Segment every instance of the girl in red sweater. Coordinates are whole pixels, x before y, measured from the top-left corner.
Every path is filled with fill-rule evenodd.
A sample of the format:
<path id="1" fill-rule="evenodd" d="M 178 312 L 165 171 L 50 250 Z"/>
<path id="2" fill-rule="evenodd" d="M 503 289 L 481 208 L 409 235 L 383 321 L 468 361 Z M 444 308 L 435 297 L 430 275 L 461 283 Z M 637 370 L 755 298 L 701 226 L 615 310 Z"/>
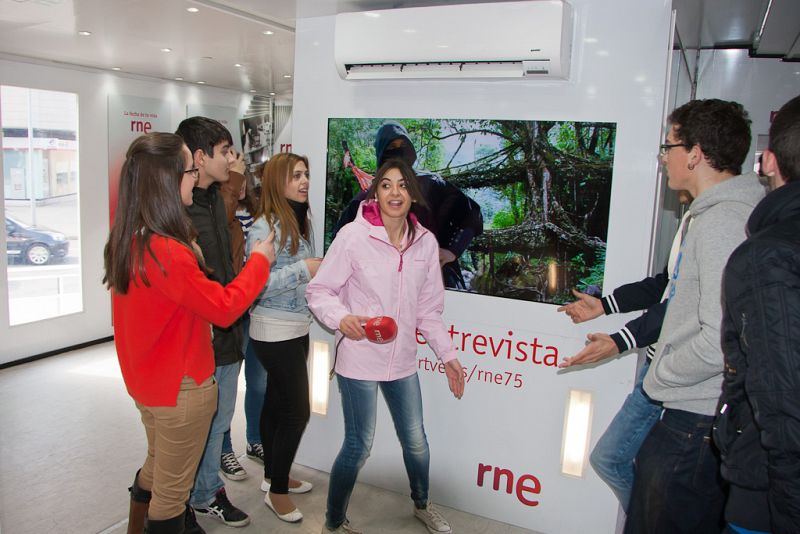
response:
<path id="1" fill-rule="evenodd" d="M 149 534 L 190 532 L 186 525 L 199 532 L 190 509 L 186 504 L 217 402 L 210 323 L 227 327 L 244 313 L 265 284 L 275 255 L 271 236 L 256 245 L 240 275 L 225 287 L 207 278 L 201 252 L 193 242 L 194 232 L 184 207 L 192 204 L 192 190 L 198 177 L 190 152 L 179 136 L 167 133 L 150 133 L 135 140 L 129 148 L 121 173 L 116 215 L 105 250 L 105 282 L 112 291 L 112 307 L 116 348 L 125 385 L 141 414 L 148 441 L 147 457 L 132 486 L 128 533 L 142 533 L 146 514 Z"/>

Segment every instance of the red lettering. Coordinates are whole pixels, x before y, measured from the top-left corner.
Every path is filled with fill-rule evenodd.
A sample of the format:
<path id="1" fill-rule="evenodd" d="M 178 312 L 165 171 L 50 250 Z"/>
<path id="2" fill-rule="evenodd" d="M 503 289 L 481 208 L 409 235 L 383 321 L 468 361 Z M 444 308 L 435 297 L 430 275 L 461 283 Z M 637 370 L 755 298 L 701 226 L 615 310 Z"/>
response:
<path id="1" fill-rule="evenodd" d="M 536 476 L 529 474 L 523 474 L 517 478 L 515 483 L 515 476 L 512 470 L 499 467 L 494 467 L 488 464 L 479 463 L 477 473 L 477 486 L 483 488 L 486 474 L 493 471 L 492 484 L 493 491 L 503 491 L 510 495 L 514 491 L 515 496 L 521 504 L 532 507 L 538 506 L 539 501 L 532 498 L 533 494 L 537 496 L 541 494 L 541 484 L 539 480 Z M 503 476 L 506 479 L 501 487 Z"/>
<path id="2" fill-rule="evenodd" d="M 483 464 L 484 463 L 479 463 L 478 466 L 477 484 L 479 487 L 483 487 L 485 473 L 492 470 L 492 466 Z"/>
<path id="3" fill-rule="evenodd" d="M 489 338 L 490 345 L 492 350 L 493 357 L 497 357 L 504 344 L 507 340 L 503 339 L 500 342 L 497 346 L 495 346 L 494 339 L 491 335 Z"/>
<path id="4" fill-rule="evenodd" d="M 544 358 L 544 365 L 549 366 L 557 367 L 558 355 L 558 349 L 553 346 L 547 346 L 546 349 L 550 351 Z"/>
<path id="5" fill-rule="evenodd" d="M 487 347 L 486 337 L 482 335 L 475 335 L 473 339 L 473 350 L 476 354 L 480 355 L 484 355 L 486 354 L 485 350 L 481 353 L 478 349 L 480 346 L 483 350 Z"/>
<path id="6" fill-rule="evenodd" d="M 465 350 L 466 342 L 467 339 L 472 336 L 472 334 L 467 332 L 462 332 L 461 350 L 463 351 Z"/>
<path id="7" fill-rule="evenodd" d="M 147 122 L 132 120 L 130 128 L 132 132 L 136 132 L 149 133 L 152 128 L 151 122 Z"/>
<path id="8" fill-rule="evenodd" d="M 527 506 L 537 506 L 540 502 L 537 500 L 532 500 L 527 498 L 524 494 L 524 492 L 532 493 L 538 495 L 541 490 L 541 485 L 539 481 L 535 476 L 528 474 L 524 474 L 518 478 L 516 485 L 516 495 L 519 501 Z M 533 483 L 532 487 L 524 485 L 529 481 Z"/>
<path id="9" fill-rule="evenodd" d="M 416 330 L 416 339 L 417 343 L 421 345 L 425 345 L 426 341 L 424 337 L 419 330 Z"/>
<path id="10" fill-rule="evenodd" d="M 513 472 L 507 469 L 497 467 L 494 469 L 493 490 L 498 491 L 500 487 L 500 477 L 505 475 L 506 479 L 506 493 L 510 494 L 512 492 L 514 477 Z"/>
<path id="11" fill-rule="evenodd" d="M 515 345 L 517 350 L 521 356 L 521 358 L 518 356 L 514 357 L 516 361 L 523 362 L 527 360 L 527 354 L 523 348 L 527 347 L 527 343 L 523 342 L 519 342 Z"/>
<path id="12" fill-rule="evenodd" d="M 542 362 L 541 360 L 537 360 L 536 357 L 537 349 L 543 347 L 542 345 L 538 343 L 538 338 L 534 338 L 533 344 L 532 342 L 531 345 L 532 349 L 531 358 L 533 363 L 536 364 L 541 364 Z"/>

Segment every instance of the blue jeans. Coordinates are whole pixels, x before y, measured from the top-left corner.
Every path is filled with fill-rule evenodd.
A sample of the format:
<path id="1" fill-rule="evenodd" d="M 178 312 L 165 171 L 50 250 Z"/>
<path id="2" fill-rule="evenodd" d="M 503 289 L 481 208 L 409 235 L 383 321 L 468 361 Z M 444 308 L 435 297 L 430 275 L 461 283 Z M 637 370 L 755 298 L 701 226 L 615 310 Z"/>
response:
<path id="1" fill-rule="evenodd" d="M 660 420 L 655 424 L 642 445 L 636 459 L 637 464 L 630 508 L 624 530 L 625 534 L 644 534 L 719 533 L 724 529 L 723 514 L 725 493 L 720 473 L 720 461 L 718 453 L 711 440 L 711 433 L 714 417 L 675 409 L 665 409 Z"/>
<path id="2" fill-rule="evenodd" d="M 428 499 L 430 453 L 424 429 L 421 391 L 417 373 L 403 379 L 377 382 L 352 379 L 337 375 L 338 386 L 340 391 L 345 427 L 344 441 L 331 470 L 327 502 L 326 527 L 332 531 L 345 521 L 348 504 L 360 469 L 369 457 L 374 437 L 377 407 L 377 392 L 380 388 L 393 420 L 403 453 L 403 457 L 410 484 L 412 499 L 417 507 L 425 507 Z"/>
<path id="3" fill-rule="evenodd" d="M 225 486 L 219 475 L 221 450 L 224 433 L 230 429 L 230 425 L 233 417 L 237 392 L 238 378 L 241 362 L 237 363 L 216 367 L 215 376 L 218 386 L 218 399 L 217 410 L 212 422 L 202 459 L 196 475 L 195 482 L 190 498 L 190 504 L 199 508 L 204 508 L 214 501 L 217 492 Z"/>
<path id="4" fill-rule="evenodd" d="M 662 408 L 660 404 L 650 399 L 643 390 L 642 383 L 650 364 L 650 360 L 646 359 L 638 373 L 633 391 L 628 396 L 620 409 L 592 451 L 590 458 L 590 463 L 597 474 L 612 490 L 627 514 L 634 480 L 634 460 L 643 442 L 660 415 Z"/>
<path id="5" fill-rule="evenodd" d="M 250 321 L 249 312 L 244 316 L 242 325 L 244 336 L 243 351 L 245 356 L 244 363 L 244 370 L 246 389 L 245 394 L 244 407 L 246 422 L 246 440 L 249 445 L 261 443 L 260 430 L 260 418 L 266 390 L 267 376 L 265 370 L 256 357 L 249 335 L 249 327 Z M 223 436 L 222 454 L 233 452 L 230 434 L 230 429 Z"/>

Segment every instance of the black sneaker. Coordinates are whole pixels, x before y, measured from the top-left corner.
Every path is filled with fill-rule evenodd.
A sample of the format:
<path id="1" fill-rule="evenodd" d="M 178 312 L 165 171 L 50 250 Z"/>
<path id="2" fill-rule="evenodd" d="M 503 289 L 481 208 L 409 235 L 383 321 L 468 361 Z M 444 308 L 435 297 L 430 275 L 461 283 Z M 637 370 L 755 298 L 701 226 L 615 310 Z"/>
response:
<path id="1" fill-rule="evenodd" d="M 222 453 L 220 460 L 220 470 L 226 478 L 237 481 L 247 478 L 247 473 L 241 465 L 233 452 L 229 453 Z"/>
<path id="2" fill-rule="evenodd" d="M 264 464 L 264 454 L 263 445 L 260 443 L 256 443 L 252 444 L 248 443 L 247 447 L 246 454 L 249 458 L 262 464 Z"/>
<path id="3" fill-rule="evenodd" d="M 225 488 L 221 488 L 216 494 L 215 499 L 207 508 L 194 508 L 195 512 L 198 514 L 214 518 L 219 520 L 228 526 L 235 527 L 244 527 L 250 523 L 250 519 L 247 514 L 234 506 L 228 499 L 226 493 Z"/>

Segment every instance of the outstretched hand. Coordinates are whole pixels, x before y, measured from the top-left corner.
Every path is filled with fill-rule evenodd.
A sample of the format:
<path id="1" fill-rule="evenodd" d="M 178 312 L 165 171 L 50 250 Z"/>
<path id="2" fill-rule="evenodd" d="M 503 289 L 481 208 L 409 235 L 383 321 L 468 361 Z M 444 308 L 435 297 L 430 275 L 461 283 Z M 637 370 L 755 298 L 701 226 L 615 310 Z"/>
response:
<path id="1" fill-rule="evenodd" d="M 445 364 L 445 371 L 448 381 L 449 388 L 456 398 L 459 399 L 463 396 L 465 383 L 464 380 L 464 373 L 463 368 L 458 359 L 453 359 Z"/>
<path id="2" fill-rule="evenodd" d="M 604 310 L 601 300 L 597 298 L 573 289 L 572 293 L 578 300 L 560 307 L 555 311 L 560 312 L 565 312 L 575 324 L 596 318 L 604 314 Z"/>
<path id="3" fill-rule="evenodd" d="M 587 345 L 580 352 L 573 356 L 564 359 L 559 365 L 560 368 L 566 368 L 575 365 L 580 365 L 592 363 L 617 355 L 619 352 L 617 345 L 609 335 L 602 333 L 593 333 L 587 335 Z"/>

